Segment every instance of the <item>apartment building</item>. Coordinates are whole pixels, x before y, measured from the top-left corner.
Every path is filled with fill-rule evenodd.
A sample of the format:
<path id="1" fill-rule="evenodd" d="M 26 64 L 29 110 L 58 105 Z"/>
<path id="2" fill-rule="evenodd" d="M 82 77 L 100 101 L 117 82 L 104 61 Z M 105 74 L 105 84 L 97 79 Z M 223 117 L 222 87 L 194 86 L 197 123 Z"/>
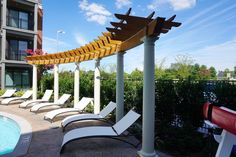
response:
<path id="1" fill-rule="evenodd" d="M 30 88 L 32 84 L 32 66 L 26 63 L 24 58 L 27 56 L 26 50 L 31 49 L 33 50 L 42 48 L 42 16 L 43 18 L 42 5 L 41 0 L 1 0 L 0 15 L 1 19 L 0 26 L 0 77 L 1 89 L 8 88 L 14 88 L 19 89 L 26 88 Z"/>

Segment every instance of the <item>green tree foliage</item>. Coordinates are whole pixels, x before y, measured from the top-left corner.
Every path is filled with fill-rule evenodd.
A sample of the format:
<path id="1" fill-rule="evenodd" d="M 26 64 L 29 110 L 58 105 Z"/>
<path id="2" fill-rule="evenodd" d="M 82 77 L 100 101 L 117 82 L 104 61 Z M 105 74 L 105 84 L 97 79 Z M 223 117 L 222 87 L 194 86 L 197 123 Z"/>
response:
<path id="1" fill-rule="evenodd" d="M 170 68 L 165 69 L 163 65 L 164 65 L 164 61 L 163 61 L 159 64 L 156 65 L 155 70 L 155 75 L 156 79 L 168 80 L 169 79 L 179 79 L 183 80 L 185 79 L 202 80 L 212 80 L 217 78 L 216 73 L 217 73 L 214 67 L 207 68 L 207 66 L 205 65 L 201 65 L 197 64 L 197 63 L 193 65 L 193 59 L 190 57 L 186 55 L 180 55 L 176 57 L 176 62 L 171 64 Z"/>
<path id="2" fill-rule="evenodd" d="M 211 67 L 209 68 L 210 72 L 210 78 L 212 79 L 216 79 L 216 75 L 217 73 L 215 68 L 213 67 Z"/>
<path id="3" fill-rule="evenodd" d="M 156 79 L 161 79 L 165 77 L 165 72 L 166 74 L 164 67 L 164 65 L 165 59 L 161 60 L 162 61 L 158 64 L 156 64 L 155 69 L 155 75 Z"/>
<path id="4" fill-rule="evenodd" d="M 176 60 L 176 63 L 174 64 L 172 64 L 172 68 L 176 70 L 177 71 L 176 76 L 179 79 L 185 79 L 190 77 L 191 73 L 191 64 L 193 63 L 193 59 L 190 57 L 186 55 L 178 55 L 175 60 Z"/>
<path id="5" fill-rule="evenodd" d="M 236 66 L 234 66 L 234 72 L 233 73 L 235 78 L 236 76 Z"/>

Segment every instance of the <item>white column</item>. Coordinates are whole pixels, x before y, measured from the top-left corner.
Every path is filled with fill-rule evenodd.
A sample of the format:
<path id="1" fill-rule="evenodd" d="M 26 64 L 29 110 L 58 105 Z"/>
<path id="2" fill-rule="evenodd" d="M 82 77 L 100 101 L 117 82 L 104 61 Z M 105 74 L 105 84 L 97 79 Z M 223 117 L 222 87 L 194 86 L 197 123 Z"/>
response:
<path id="1" fill-rule="evenodd" d="M 140 157 L 153 157 L 157 156 L 154 147 L 154 138 L 155 132 L 154 128 L 155 124 L 155 78 L 154 74 L 155 62 L 155 51 L 154 47 L 155 45 L 155 41 L 158 39 L 155 37 L 145 37 L 144 40 L 144 72 L 143 93 L 143 119 L 142 140 L 142 148 L 139 152 Z"/>
<path id="2" fill-rule="evenodd" d="M 1 89 L 5 89 L 5 63 L 1 63 Z"/>
<path id="3" fill-rule="evenodd" d="M 80 92 L 79 93 L 80 86 L 80 82 L 79 84 L 80 80 L 80 75 L 79 77 L 80 73 L 79 63 L 75 63 L 76 67 L 74 75 L 74 105 L 75 105 L 79 102 L 79 98 Z"/>
<path id="4" fill-rule="evenodd" d="M 98 59 L 95 61 L 95 65 L 94 78 L 94 114 L 98 114 L 100 111 L 100 59 Z"/>
<path id="5" fill-rule="evenodd" d="M 222 137 L 218 147 L 217 152 L 215 157 L 230 157 L 230 155 L 234 144 L 235 146 L 236 142 L 236 135 L 234 135 L 230 133 L 225 130 L 224 129 L 221 135 L 221 137 Z"/>
<path id="6" fill-rule="evenodd" d="M 59 96 L 59 66 L 60 65 L 56 64 L 54 66 L 54 102 L 58 100 Z"/>
<path id="7" fill-rule="evenodd" d="M 37 66 L 35 65 L 33 65 L 33 78 L 32 83 L 33 81 L 33 88 L 32 86 L 33 92 L 33 100 L 36 100 L 37 98 Z"/>
<path id="8" fill-rule="evenodd" d="M 123 117 L 124 113 L 124 53 L 122 52 L 118 53 L 117 54 L 117 66 L 116 83 L 116 102 L 117 106 L 116 111 L 116 122 L 117 122 Z"/>

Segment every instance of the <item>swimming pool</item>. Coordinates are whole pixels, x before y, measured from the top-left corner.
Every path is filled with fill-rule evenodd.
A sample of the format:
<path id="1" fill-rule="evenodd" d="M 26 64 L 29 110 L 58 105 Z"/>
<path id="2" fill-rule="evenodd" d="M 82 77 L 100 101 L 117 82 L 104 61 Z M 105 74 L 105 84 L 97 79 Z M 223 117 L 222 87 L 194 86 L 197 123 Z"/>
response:
<path id="1" fill-rule="evenodd" d="M 30 145 L 31 140 L 32 136 L 32 129 L 30 123 L 25 119 L 19 116 L 5 112 L 0 111 L 0 157 L 13 157 L 21 156 L 26 154 Z"/>
<path id="2" fill-rule="evenodd" d="M 0 155 L 6 154 L 12 152 L 14 149 L 20 137 L 20 128 L 16 122 L 11 119 L 0 115 Z"/>

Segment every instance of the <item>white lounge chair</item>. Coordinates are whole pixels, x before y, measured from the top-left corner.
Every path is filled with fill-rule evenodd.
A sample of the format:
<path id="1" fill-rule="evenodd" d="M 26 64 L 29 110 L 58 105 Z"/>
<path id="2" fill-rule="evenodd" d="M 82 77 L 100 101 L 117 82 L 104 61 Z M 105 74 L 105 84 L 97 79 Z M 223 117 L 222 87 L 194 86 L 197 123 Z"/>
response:
<path id="1" fill-rule="evenodd" d="M 35 105 L 41 103 L 48 102 L 53 92 L 53 90 L 46 90 L 42 98 L 43 99 L 32 100 L 26 101 L 20 104 L 19 107 L 22 108 L 26 108 L 26 107 Z"/>
<path id="2" fill-rule="evenodd" d="M 0 96 L 0 100 L 7 98 L 9 98 L 13 96 L 13 94 L 17 91 L 14 89 L 7 89 L 4 93 L 4 94 Z"/>
<path id="3" fill-rule="evenodd" d="M 130 110 L 121 120 L 114 125 L 112 126 L 96 126 L 80 128 L 74 129 L 68 132 L 64 135 L 63 140 L 61 147 L 61 152 L 62 152 L 66 144 L 67 144 L 72 141 L 79 139 L 85 138 L 100 137 L 108 137 L 112 138 L 120 136 L 123 132 L 129 128 L 140 116 L 141 115 L 137 113 L 132 110 Z"/>
<path id="4" fill-rule="evenodd" d="M 30 110 L 32 112 L 36 112 L 40 109 L 45 107 L 56 106 L 60 107 L 65 104 L 65 102 L 69 99 L 71 95 L 69 94 L 63 94 L 57 101 L 50 103 L 42 103 L 34 105 Z"/>
<path id="5" fill-rule="evenodd" d="M 28 99 L 32 96 L 33 93 L 32 90 L 28 90 L 20 97 L 18 97 L 6 98 L 1 101 L 1 104 L 7 105 L 15 101 L 24 101 Z"/>
<path id="6" fill-rule="evenodd" d="M 76 104 L 75 104 L 73 108 L 62 108 L 51 111 L 47 113 L 44 117 L 44 119 L 47 119 L 52 121 L 57 115 L 65 113 L 74 112 L 83 112 L 84 109 L 91 103 L 93 106 L 93 98 L 84 97 Z"/>
<path id="7" fill-rule="evenodd" d="M 101 110 L 100 113 L 96 114 L 89 113 L 87 114 L 80 114 L 74 115 L 67 117 L 62 120 L 61 125 L 63 129 L 63 131 L 65 127 L 71 123 L 76 121 L 91 120 L 99 120 L 103 119 L 113 111 L 116 107 L 116 103 L 112 102 L 111 100 L 108 105 Z"/>

